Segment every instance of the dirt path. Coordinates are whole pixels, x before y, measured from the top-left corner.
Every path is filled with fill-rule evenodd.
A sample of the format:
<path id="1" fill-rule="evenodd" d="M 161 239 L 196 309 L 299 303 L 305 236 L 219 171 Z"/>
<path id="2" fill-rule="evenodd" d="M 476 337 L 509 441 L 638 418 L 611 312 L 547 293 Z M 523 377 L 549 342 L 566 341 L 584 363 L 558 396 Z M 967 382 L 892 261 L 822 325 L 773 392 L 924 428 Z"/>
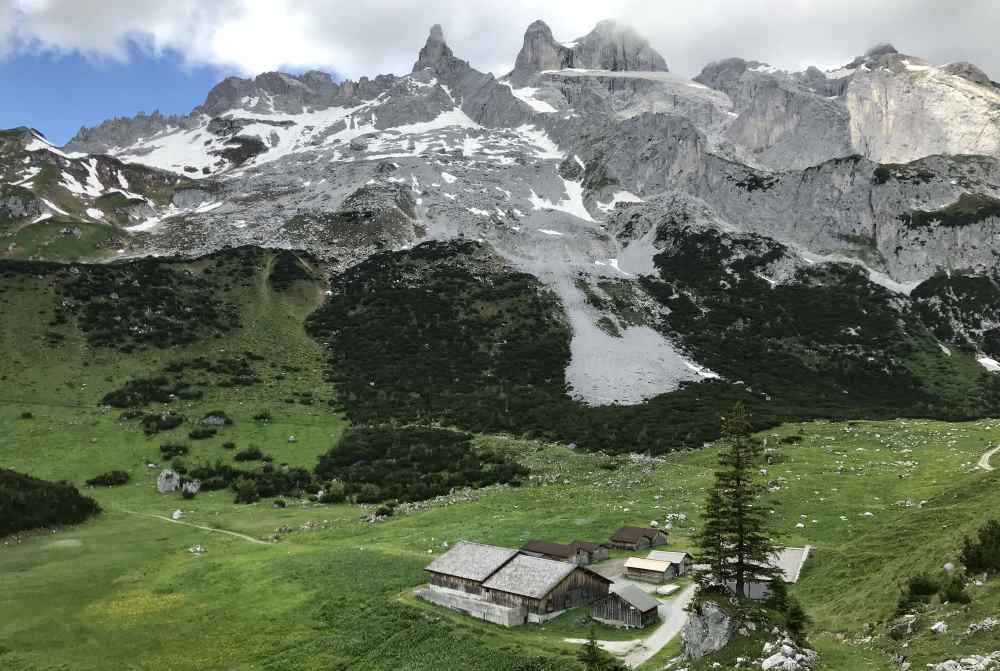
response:
<path id="1" fill-rule="evenodd" d="M 273 545 L 273 543 L 255 538 L 241 533 L 228 530 L 209 527 L 198 525 L 180 520 L 175 520 L 169 517 L 148 513 L 143 513 L 117 508 L 113 510 L 132 515 L 152 518 L 157 519 L 174 524 L 182 525 L 210 532 L 219 533 L 235 537 L 251 543 L 262 545 Z"/>
<path id="2" fill-rule="evenodd" d="M 990 450 L 985 453 L 979 460 L 978 465 L 981 469 L 988 471 L 993 471 L 994 469 L 990 464 L 991 457 L 995 455 L 1000 449 L 1000 445 Z"/>
<path id="3" fill-rule="evenodd" d="M 636 668 L 654 656 L 679 634 L 687 622 L 688 615 L 685 609 L 690 602 L 696 589 L 696 585 L 690 585 L 670 601 L 659 606 L 659 614 L 664 622 L 646 638 L 632 641 L 598 641 L 598 645 L 603 649 L 613 654 L 624 657 L 625 664 L 632 668 Z M 586 639 L 564 639 L 567 643 L 586 644 Z"/>

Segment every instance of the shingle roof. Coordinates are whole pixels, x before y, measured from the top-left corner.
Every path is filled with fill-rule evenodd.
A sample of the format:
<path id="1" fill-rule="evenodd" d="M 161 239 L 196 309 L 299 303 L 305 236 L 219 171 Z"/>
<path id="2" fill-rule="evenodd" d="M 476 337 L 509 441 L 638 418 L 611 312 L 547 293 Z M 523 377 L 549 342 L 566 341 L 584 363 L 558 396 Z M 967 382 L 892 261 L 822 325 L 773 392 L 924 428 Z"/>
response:
<path id="1" fill-rule="evenodd" d="M 587 541 L 574 540 L 569 546 L 582 549 L 588 552 L 593 552 L 598 550 L 604 547 L 600 544 Z"/>
<path id="2" fill-rule="evenodd" d="M 517 550 L 465 541 L 460 541 L 446 553 L 437 558 L 427 566 L 424 570 L 476 581 L 483 581 L 494 573 L 514 556 L 518 554 Z"/>
<path id="3" fill-rule="evenodd" d="M 625 568 L 632 568 L 649 571 L 661 572 L 665 573 L 671 564 L 670 562 L 651 559 L 647 559 L 635 557 L 629 557 L 624 564 Z"/>
<path id="4" fill-rule="evenodd" d="M 622 527 L 613 536 L 611 540 L 623 542 L 635 542 L 644 537 L 652 538 L 658 533 L 663 533 L 659 529 L 651 528 L 627 527 Z"/>
<path id="5" fill-rule="evenodd" d="M 563 544 L 539 540 L 530 540 L 523 546 L 522 550 L 542 554 L 570 558 L 574 557 L 577 553 L 577 548 L 572 545 Z"/>
<path id="6" fill-rule="evenodd" d="M 643 612 L 658 608 L 660 602 L 643 591 L 634 585 L 625 583 L 626 584 L 616 584 L 611 587 L 611 592 L 616 594 L 632 606 Z"/>
<path id="7" fill-rule="evenodd" d="M 542 598 L 562 581 L 567 576 L 575 570 L 583 570 L 570 563 L 525 555 L 518 555 L 493 575 L 483 584 L 485 588 L 537 599 Z"/>
<path id="8" fill-rule="evenodd" d="M 652 551 L 647 554 L 647 559 L 665 561 L 676 564 L 680 564 L 686 559 L 692 559 L 692 557 L 689 553 L 682 551 Z"/>

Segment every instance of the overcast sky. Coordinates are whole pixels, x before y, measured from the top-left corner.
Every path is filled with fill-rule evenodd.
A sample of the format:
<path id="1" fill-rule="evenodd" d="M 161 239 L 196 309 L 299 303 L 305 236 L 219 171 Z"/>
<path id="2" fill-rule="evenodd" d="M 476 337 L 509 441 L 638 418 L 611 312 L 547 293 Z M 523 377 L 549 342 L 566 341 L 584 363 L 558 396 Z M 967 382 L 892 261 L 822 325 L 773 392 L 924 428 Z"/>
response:
<path id="1" fill-rule="evenodd" d="M 345 77 L 408 72 L 431 24 L 439 21 L 454 52 L 480 70 L 501 74 L 511 68 L 527 25 L 538 17 L 548 22 L 557 38 L 568 41 L 585 33 L 601 18 L 616 18 L 634 25 L 665 58 L 672 71 L 692 77 L 709 61 L 730 56 L 761 60 L 789 70 L 814 64 L 826 69 L 842 65 L 878 41 L 892 42 L 899 50 L 937 63 L 972 60 L 995 79 L 1000 78 L 1000 48 L 996 48 L 1000 17 L 1000 0 L 654 0 L 650 1 L 526 0 L 195 0 L 0 0 L 0 65 L 7 64 L 6 75 L 19 60 L 52 64 L 51 77 L 37 68 L 33 81 L 42 88 L 60 80 L 55 69 L 71 60 L 89 64 L 97 75 L 125 67 L 139 68 L 128 77 L 134 88 L 151 61 L 164 60 L 186 73 L 211 72 L 216 79 L 228 74 L 248 75 L 281 68 L 297 71 L 316 67 Z M 170 89 L 158 88 L 164 100 L 158 106 L 171 112 Z M 151 67 L 151 93 L 163 67 Z M 10 116 L 0 100 L 0 122 Z"/>

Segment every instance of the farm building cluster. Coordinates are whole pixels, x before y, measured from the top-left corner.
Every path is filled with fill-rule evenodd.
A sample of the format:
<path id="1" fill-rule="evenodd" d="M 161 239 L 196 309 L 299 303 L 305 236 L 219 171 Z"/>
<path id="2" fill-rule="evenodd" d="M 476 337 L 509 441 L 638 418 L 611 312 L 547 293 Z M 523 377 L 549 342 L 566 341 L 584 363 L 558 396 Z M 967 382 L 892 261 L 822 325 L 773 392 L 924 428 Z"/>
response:
<path id="1" fill-rule="evenodd" d="M 645 557 L 628 557 L 621 563 L 612 563 L 598 571 L 589 566 L 608 560 L 610 548 L 635 551 L 661 546 L 667 542 L 667 533 L 656 528 L 622 527 L 604 544 L 576 540 L 567 544 L 531 539 L 520 550 L 468 541 L 460 541 L 424 568 L 430 581 L 416 592 L 423 599 L 482 620 L 505 626 L 545 622 L 572 608 L 589 605 L 593 619 L 612 626 L 642 628 L 658 621 L 662 602 L 646 590 L 667 594 L 677 587 L 663 585 L 698 570 L 692 555 L 685 551 L 650 550 Z M 783 548 L 771 562 L 790 584 L 796 582 L 809 548 Z M 763 598 L 767 592 L 767 583 L 754 584 L 750 588 L 752 598 Z"/>

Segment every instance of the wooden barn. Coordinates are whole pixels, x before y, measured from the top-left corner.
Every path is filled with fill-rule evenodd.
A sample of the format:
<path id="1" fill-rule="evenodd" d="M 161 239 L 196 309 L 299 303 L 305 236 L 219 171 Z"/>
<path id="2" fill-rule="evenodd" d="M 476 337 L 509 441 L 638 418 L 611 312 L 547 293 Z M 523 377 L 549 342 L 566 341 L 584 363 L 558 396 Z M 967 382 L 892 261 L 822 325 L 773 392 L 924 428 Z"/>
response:
<path id="1" fill-rule="evenodd" d="M 608 595 L 612 581 L 591 570 L 563 561 L 557 561 L 521 554 L 507 563 L 482 584 L 483 598 L 491 603 L 511 608 L 525 608 L 528 622 L 542 622 L 566 609 L 591 603 Z"/>
<path id="2" fill-rule="evenodd" d="M 588 556 L 588 563 L 593 563 L 607 560 L 609 556 L 609 550 L 607 545 L 594 543 L 587 541 L 574 540 L 570 545 L 583 550 Z"/>
<path id="3" fill-rule="evenodd" d="M 431 585 L 448 589 L 461 591 L 471 594 L 480 594 L 483 582 L 519 554 L 517 550 L 465 541 L 460 541 L 447 552 L 434 560 L 425 569 L 429 576 L 429 581 Z"/>
<path id="4" fill-rule="evenodd" d="M 668 539 L 666 532 L 652 527 L 622 527 L 611 537 L 611 545 L 616 548 L 633 551 L 666 544 Z"/>
<path id="5" fill-rule="evenodd" d="M 646 558 L 651 560 L 666 561 L 677 566 L 675 573 L 678 577 L 686 575 L 690 572 L 694 560 L 690 553 L 683 551 L 650 551 Z"/>
<path id="6" fill-rule="evenodd" d="M 562 544 L 539 540 L 530 540 L 522 547 L 521 552 L 526 555 L 571 563 L 578 565 L 585 565 L 590 563 L 590 556 L 587 551 L 572 544 Z"/>
<path id="7" fill-rule="evenodd" d="M 678 567 L 670 562 L 636 557 L 631 557 L 626 560 L 624 567 L 624 575 L 631 579 L 654 583 L 663 583 L 678 576 Z"/>
<path id="8" fill-rule="evenodd" d="M 592 617 L 600 622 L 614 626 L 628 628 L 644 628 L 658 621 L 658 609 L 660 602 L 633 585 L 624 584 L 614 586 L 608 596 L 594 604 L 591 611 Z"/>

